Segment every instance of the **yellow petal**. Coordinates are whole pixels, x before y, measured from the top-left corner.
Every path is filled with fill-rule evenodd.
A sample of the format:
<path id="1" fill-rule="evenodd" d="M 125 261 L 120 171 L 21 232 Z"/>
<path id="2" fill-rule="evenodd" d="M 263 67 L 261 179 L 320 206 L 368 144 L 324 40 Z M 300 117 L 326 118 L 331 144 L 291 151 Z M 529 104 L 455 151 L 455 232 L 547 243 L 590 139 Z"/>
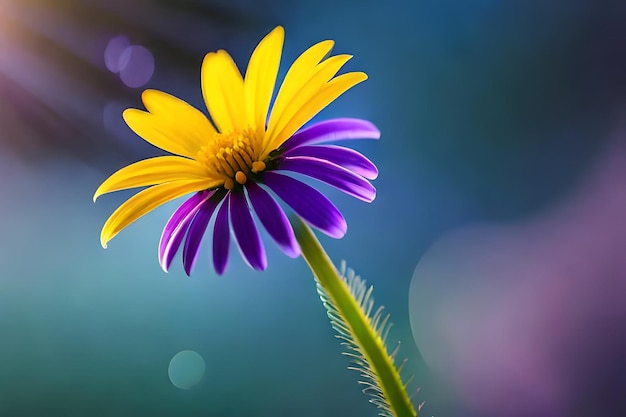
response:
<path id="1" fill-rule="evenodd" d="M 274 88 L 279 67 L 284 39 L 284 29 L 279 25 L 263 39 L 258 45 L 253 52 L 248 65 L 245 76 L 245 99 L 247 107 L 248 124 L 255 129 L 258 136 L 264 134 L 267 115 Z"/>
<path id="2" fill-rule="evenodd" d="M 149 143 L 168 152 L 190 158 L 196 158 L 198 153 L 202 146 L 200 140 L 203 135 L 205 145 L 215 134 L 208 131 L 201 135 L 199 125 L 192 125 L 188 118 L 182 117 L 177 120 L 167 118 L 137 109 L 128 109 L 123 112 L 123 117 L 128 126 L 138 135 Z M 198 128 L 195 136 L 192 131 Z"/>
<path id="3" fill-rule="evenodd" d="M 147 89 L 142 94 L 142 100 L 148 111 L 160 118 L 164 118 L 170 121 L 174 121 L 181 125 L 179 128 L 190 136 L 188 139 L 195 141 L 201 146 L 205 144 L 208 136 L 215 134 L 215 129 L 204 113 L 179 98 L 158 90 Z"/>
<path id="4" fill-rule="evenodd" d="M 199 110 L 190 105 L 184 101 L 162 91 L 147 89 L 142 94 L 142 100 L 147 110 L 159 119 L 163 120 L 163 124 L 170 126 L 170 130 L 178 137 L 177 142 L 185 142 L 184 147 L 197 151 L 210 140 L 216 132 L 215 129 L 206 116 Z"/>
<path id="5" fill-rule="evenodd" d="M 185 180 L 207 179 L 208 176 L 206 168 L 193 160 L 176 156 L 161 156 L 140 161 L 132 164 L 119 170 L 113 174 L 100 185 L 96 191 L 93 198 L 94 202 L 99 196 L 103 194 L 121 190 L 158 184 L 166 182 Z M 215 186 L 220 185 L 224 180 L 214 179 Z"/>
<path id="6" fill-rule="evenodd" d="M 273 106 L 268 124 L 268 134 L 270 127 L 276 125 L 277 120 L 281 118 L 283 113 L 297 93 L 310 78 L 319 62 L 328 54 L 334 45 L 333 40 L 327 40 L 318 43 L 312 46 L 305 51 L 296 59 L 287 72 L 277 95 Z"/>
<path id="7" fill-rule="evenodd" d="M 116 209 L 107 220 L 104 225 L 100 237 L 102 246 L 106 248 L 107 242 L 117 235 L 120 231 L 139 218 L 159 206 L 165 203 L 190 193 L 206 189 L 210 186 L 210 180 L 205 179 L 203 180 L 190 180 L 169 182 L 148 188 L 134 195 Z"/>
<path id="8" fill-rule="evenodd" d="M 306 74 L 302 73 L 299 79 L 302 82 L 298 90 L 294 89 L 293 95 L 285 107 L 281 114 L 271 119 L 268 128 L 266 139 L 266 143 L 274 142 L 273 137 L 283 129 L 300 109 L 303 106 L 312 99 L 341 68 L 353 56 L 347 55 L 338 55 L 326 59 Z"/>
<path id="9" fill-rule="evenodd" d="M 350 72 L 339 76 L 327 83 L 319 92 L 300 108 L 295 112 L 293 116 L 286 125 L 272 140 L 265 149 L 261 157 L 264 158 L 273 150 L 277 148 L 286 140 L 290 137 L 307 122 L 329 104 L 355 85 L 367 79 L 367 74 L 360 72 Z"/>
<path id="10" fill-rule="evenodd" d="M 222 133 L 232 132 L 236 129 L 247 129 L 246 107 L 244 97 L 244 85 L 242 76 L 229 54 L 225 51 L 220 51 L 208 53 L 203 60 L 201 71 L 201 80 L 203 97 L 214 123 Z"/>

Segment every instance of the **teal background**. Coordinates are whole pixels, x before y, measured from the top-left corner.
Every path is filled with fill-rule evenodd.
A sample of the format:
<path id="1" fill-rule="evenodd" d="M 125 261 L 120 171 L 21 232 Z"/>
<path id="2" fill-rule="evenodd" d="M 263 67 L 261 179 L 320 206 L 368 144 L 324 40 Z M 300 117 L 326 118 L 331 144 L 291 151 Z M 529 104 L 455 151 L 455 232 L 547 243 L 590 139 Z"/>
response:
<path id="1" fill-rule="evenodd" d="M 366 401 L 329 325 L 304 261 L 285 258 L 265 235 L 270 265 L 265 273 L 251 271 L 234 251 L 225 276 L 216 277 L 206 253 L 189 279 L 177 258 L 167 275 L 156 262 L 161 229 L 178 203 L 165 205 L 134 223 L 102 250 L 98 236 L 105 219 L 130 193 L 119 193 L 91 202 L 94 190 L 114 169 L 159 153 L 123 125 L 121 110 L 139 106 L 142 88 L 162 89 L 203 108 L 198 71 L 205 52 L 228 49 L 242 70 L 257 42 L 277 24 L 286 28 L 281 74 L 299 53 L 322 38 L 336 40 L 334 52 L 354 54 L 346 69 L 366 71 L 370 79 L 342 96 L 315 118 L 356 117 L 372 120 L 382 131 L 382 140 L 353 143 L 379 166 L 378 197 L 369 205 L 322 186 L 348 219 L 349 231 L 342 240 L 319 237 L 334 261 L 344 260 L 375 287 L 376 301 L 385 305 L 394 322 L 389 341 L 402 340 L 399 357 L 409 358 L 405 375 L 416 374 L 409 392 L 421 387 L 414 404 L 424 401 L 423 416 L 550 416 L 623 415 L 626 411 L 626 329 L 625 196 L 624 106 L 626 95 L 626 7 L 622 1 L 497 1 L 234 1 L 4 0 L 0 2 L 0 386 L 0 416 L 375 416 L 377 410 Z M 105 66 L 104 52 L 110 38 L 121 35 L 149 50 L 154 58 L 154 73 L 145 86 L 130 88 Z M 177 389 L 168 378 L 168 362 L 181 350 L 194 350 L 204 358 L 207 372 L 199 384 L 188 390 Z"/>

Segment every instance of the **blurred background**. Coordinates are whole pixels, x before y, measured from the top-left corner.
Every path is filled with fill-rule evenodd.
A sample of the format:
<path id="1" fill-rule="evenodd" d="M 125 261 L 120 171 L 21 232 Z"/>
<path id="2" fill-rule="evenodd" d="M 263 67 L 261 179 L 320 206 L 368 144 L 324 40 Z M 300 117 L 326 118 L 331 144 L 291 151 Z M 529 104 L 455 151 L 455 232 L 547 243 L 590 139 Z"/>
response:
<path id="1" fill-rule="evenodd" d="M 349 222 L 344 240 L 321 239 L 333 260 L 347 263 L 375 287 L 376 300 L 386 306 L 395 324 L 388 341 L 402 340 L 399 357 L 409 358 L 404 376 L 416 375 L 410 387 L 425 416 L 626 416 L 626 5 L 623 1 L 533 0 L 522 2 L 427 0 L 408 1 L 166 0 L 0 0 L 0 401 L 0 416 L 375 416 L 377 411 L 362 395 L 316 295 L 314 282 L 302 259 L 288 259 L 266 238 L 270 266 L 264 274 L 252 271 L 234 255 L 223 278 L 213 273 L 207 250 L 189 279 L 177 259 L 167 275 L 157 265 L 157 240 L 176 203 L 166 205 L 136 222 L 112 241 L 105 252 L 98 241 L 104 219 L 130 194 L 118 193 L 91 203 L 94 190 L 109 174 L 127 164 L 160 153 L 132 133 L 121 120 L 122 109 L 141 106 L 140 95 L 145 87 L 167 91 L 203 109 L 199 72 L 204 53 L 226 48 L 242 70 L 257 42 L 277 24 L 285 26 L 286 38 L 281 75 L 300 52 L 321 39 L 335 39 L 335 52 L 355 55 L 346 69 L 367 71 L 369 79 L 340 98 L 315 118 L 356 117 L 372 120 L 383 131 L 381 140 L 354 143 L 379 166 L 378 196 L 371 206 L 326 188 Z"/>

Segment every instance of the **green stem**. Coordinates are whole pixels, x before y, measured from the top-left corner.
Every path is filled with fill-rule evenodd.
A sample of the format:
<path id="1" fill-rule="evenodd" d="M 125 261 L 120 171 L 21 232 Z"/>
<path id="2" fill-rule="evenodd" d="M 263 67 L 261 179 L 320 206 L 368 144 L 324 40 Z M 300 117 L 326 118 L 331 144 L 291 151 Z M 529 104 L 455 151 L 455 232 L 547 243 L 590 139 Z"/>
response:
<path id="1" fill-rule="evenodd" d="M 396 368 L 385 347 L 383 341 L 372 326 L 370 320 L 363 312 L 350 292 L 346 284 L 327 255 L 311 229 L 297 217 L 293 221 L 294 230 L 304 258 L 320 284 L 331 299 L 337 309 L 343 316 L 355 341 L 361 349 L 363 354 L 377 378 L 381 389 L 395 417 L 417 417 L 417 413 L 413 407 Z"/>

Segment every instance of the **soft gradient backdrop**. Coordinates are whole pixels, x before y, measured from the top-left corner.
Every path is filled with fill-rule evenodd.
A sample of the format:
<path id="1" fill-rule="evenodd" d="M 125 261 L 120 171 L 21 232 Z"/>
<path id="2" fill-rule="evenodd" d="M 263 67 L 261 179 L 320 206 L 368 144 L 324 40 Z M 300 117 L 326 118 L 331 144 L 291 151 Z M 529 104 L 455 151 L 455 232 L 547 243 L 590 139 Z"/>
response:
<path id="1" fill-rule="evenodd" d="M 108 214 L 129 195 L 121 192 L 92 203 L 93 190 L 114 170 L 158 152 L 127 129 L 120 116 L 124 107 L 139 106 L 143 88 L 165 90 L 202 108 L 199 72 L 204 53 L 226 48 L 243 70 L 256 43 L 277 24 L 287 29 L 282 71 L 302 50 L 322 39 L 335 39 L 335 51 L 355 55 L 347 68 L 368 72 L 370 79 L 342 96 L 314 120 L 344 116 L 370 119 L 383 131 L 381 141 L 355 144 L 380 167 L 377 198 L 370 206 L 325 187 L 348 220 L 349 231 L 343 240 L 321 238 L 333 260 L 344 260 L 375 287 L 375 297 L 393 316 L 390 341 L 403 341 L 399 356 L 409 358 L 405 375 L 416 374 L 409 390 L 420 388 L 414 403 L 425 401 L 423 416 L 626 416 L 626 5 L 623 1 L 535 0 L 521 2 L 429 0 L 403 1 L 169 0 L 0 0 L 0 379 L 0 416 L 275 416 L 279 417 L 376 416 L 376 410 L 362 395 L 316 295 L 314 282 L 302 259 L 286 259 L 268 239 L 269 269 L 255 273 L 234 255 L 224 277 L 214 275 L 207 253 L 189 279 L 177 260 L 167 275 L 157 265 L 157 240 L 176 203 L 166 205 L 136 222 L 112 241 L 106 251 L 99 246 L 99 231 Z M 171 359 L 182 350 L 196 351 L 204 361 L 205 373 L 197 385 L 182 390 L 172 380 Z M 176 372 L 198 373 L 197 361 Z"/>

